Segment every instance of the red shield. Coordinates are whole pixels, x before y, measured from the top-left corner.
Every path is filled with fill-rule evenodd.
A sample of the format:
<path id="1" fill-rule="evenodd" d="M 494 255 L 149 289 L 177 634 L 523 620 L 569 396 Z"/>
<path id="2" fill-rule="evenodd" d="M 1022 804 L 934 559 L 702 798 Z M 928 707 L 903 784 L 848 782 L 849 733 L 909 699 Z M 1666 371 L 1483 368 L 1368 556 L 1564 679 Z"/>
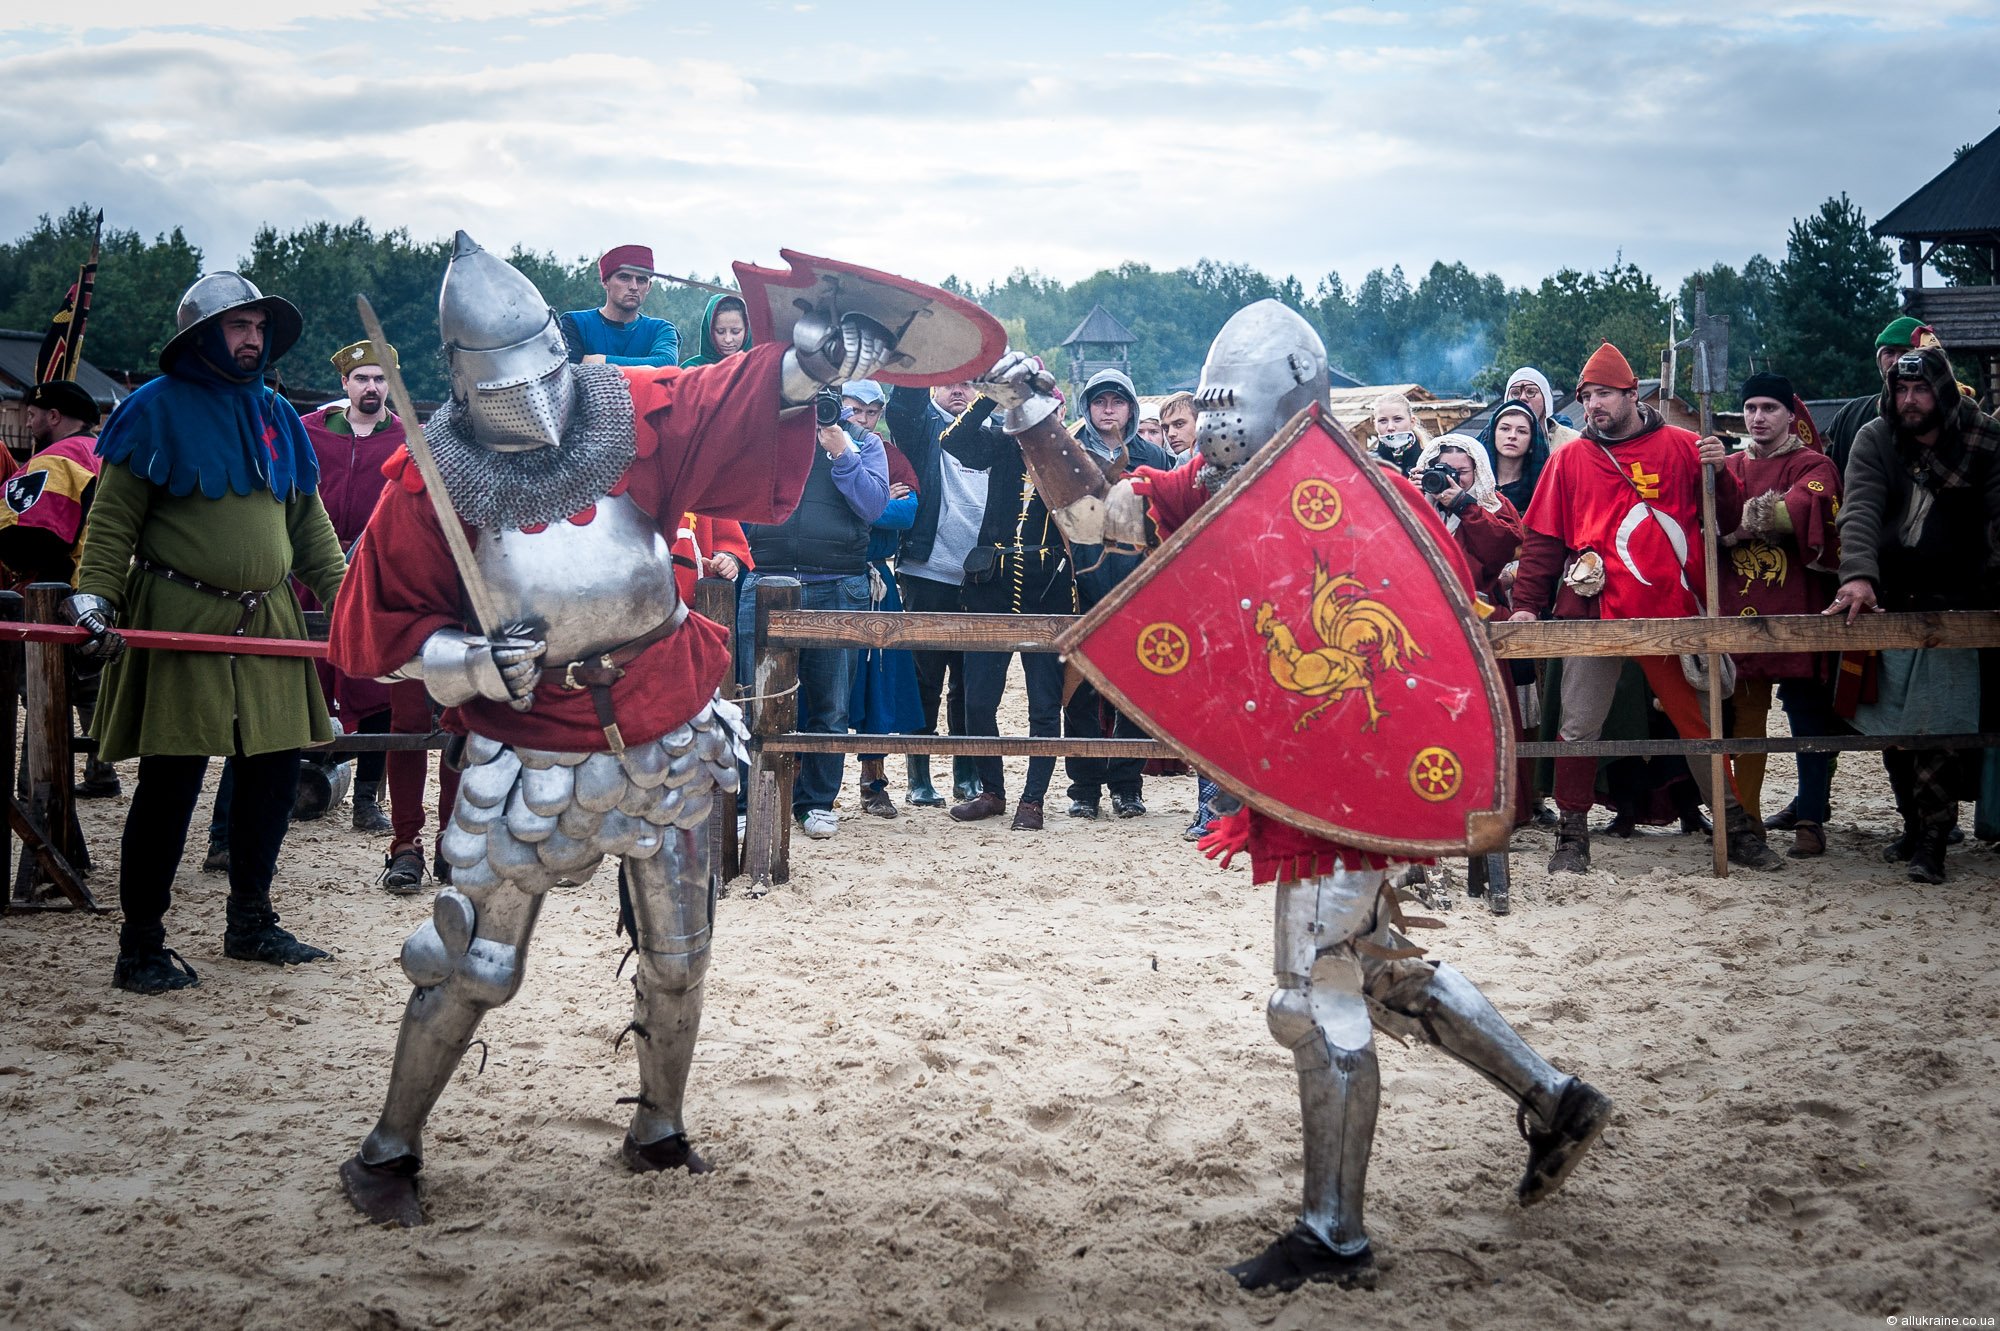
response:
<path id="1" fill-rule="evenodd" d="M 896 337 L 896 357 L 873 376 L 882 382 L 926 388 L 971 379 L 990 369 L 1006 349 L 1006 332 L 992 315 L 966 299 L 912 280 L 842 262 L 781 250 L 779 255 L 792 266 L 786 271 L 737 262 L 734 268 L 745 304 L 754 343 L 790 343 L 792 328 L 802 314 L 828 304 L 835 316 L 856 312 L 875 320 Z"/>
<path id="2" fill-rule="evenodd" d="M 1472 603 L 1432 530 L 1344 432 L 1313 409 L 1298 416 L 1124 584 L 1063 635 L 1058 644 L 1116 706 L 1254 808 L 1295 827 L 1383 854 L 1419 857 L 1497 850 L 1511 829 L 1512 730 L 1503 677 Z"/>

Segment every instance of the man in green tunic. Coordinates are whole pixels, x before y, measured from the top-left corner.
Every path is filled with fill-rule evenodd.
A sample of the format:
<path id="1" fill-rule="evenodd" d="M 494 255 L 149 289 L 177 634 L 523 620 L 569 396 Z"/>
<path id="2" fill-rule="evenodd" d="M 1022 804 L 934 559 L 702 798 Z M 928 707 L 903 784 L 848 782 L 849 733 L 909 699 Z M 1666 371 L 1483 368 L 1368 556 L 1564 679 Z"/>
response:
<path id="1" fill-rule="evenodd" d="M 265 370 L 297 340 L 302 326 L 297 308 L 229 271 L 199 279 L 180 300 L 176 334 L 161 352 L 163 376 L 140 387 L 116 411 L 97 443 L 103 467 L 68 616 L 93 634 L 78 650 L 108 661 L 92 729 L 103 761 L 139 757 L 138 781 L 122 838 L 119 887 L 124 918 L 113 984 L 135 992 L 155 993 L 196 984 L 195 972 L 165 942 L 163 922 L 209 756 L 237 758 L 224 955 L 234 959 L 287 965 L 325 957 L 280 927 L 269 890 L 294 799 L 301 745 L 331 738 L 328 713 L 310 660 L 156 651 L 127 653 L 115 627 L 304 639 L 304 618 L 287 580 L 294 574 L 330 606 L 345 574 L 343 553 L 317 492 L 317 461 L 296 411 L 263 383 Z"/>

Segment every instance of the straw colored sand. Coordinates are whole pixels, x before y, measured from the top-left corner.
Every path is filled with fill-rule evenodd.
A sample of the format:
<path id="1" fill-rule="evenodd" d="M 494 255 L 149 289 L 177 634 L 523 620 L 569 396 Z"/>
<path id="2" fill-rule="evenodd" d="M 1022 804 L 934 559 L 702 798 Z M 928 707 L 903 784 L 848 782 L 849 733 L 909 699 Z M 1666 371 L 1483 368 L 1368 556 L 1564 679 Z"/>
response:
<path id="1" fill-rule="evenodd" d="M 1550 883 L 1543 833 L 1519 837 L 1514 915 L 1497 921 L 1463 898 L 1433 950 L 1472 975 L 1539 1049 L 1616 1097 L 1616 1123 L 1560 1195 L 1524 1213 L 1510 1195 L 1525 1154 L 1504 1096 L 1441 1054 L 1386 1042 L 1369 1218 L 1387 1269 L 1377 1292 L 1247 1296 L 1220 1272 L 1291 1222 L 1301 1172 L 1291 1070 L 1263 1026 L 1270 944 L 1269 895 L 1181 843 L 1193 780 L 1151 781 L 1148 818 L 1091 825 L 1061 817 L 1060 774 L 1041 836 L 915 810 L 887 823 L 847 811 L 835 840 L 794 842 L 795 879 L 766 898 L 722 901 L 689 1117 L 717 1172 L 703 1178 L 629 1176 L 615 1158 L 636 1070 L 612 1042 L 629 1017 L 611 871 L 550 897 L 522 996 L 494 1015 L 431 1122 L 427 1230 L 370 1229 L 343 1202 L 334 1173 L 378 1112 L 406 986 L 394 958 L 428 900 L 391 898 L 372 885 L 384 845 L 327 822 L 295 827 L 278 889 L 287 924 L 335 953 L 330 963 L 281 972 L 221 958 L 222 881 L 184 862 L 169 937 L 202 975 L 198 990 L 146 999 L 109 988 L 116 919 L 58 915 L 1 918 L 0 1324 L 28 1328 L 874 1326 L 1213 1327 L 1882 1326 L 1893 1314 L 2000 1315 L 1999 1025 L 1993 850 L 1955 850 L 1949 884 L 1917 889 L 1879 859 L 1889 804 L 1873 758 L 1855 757 L 1840 776 L 1830 856 L 1780 873 L 1709 878 L 1706 844 L 1670 835 L 1599 843 L 1594 873 Z M 120 803 L 85 805 L 102 894 L 113 900 Z M 1781 759 L 1766 804 L 1790 793 Z"/>

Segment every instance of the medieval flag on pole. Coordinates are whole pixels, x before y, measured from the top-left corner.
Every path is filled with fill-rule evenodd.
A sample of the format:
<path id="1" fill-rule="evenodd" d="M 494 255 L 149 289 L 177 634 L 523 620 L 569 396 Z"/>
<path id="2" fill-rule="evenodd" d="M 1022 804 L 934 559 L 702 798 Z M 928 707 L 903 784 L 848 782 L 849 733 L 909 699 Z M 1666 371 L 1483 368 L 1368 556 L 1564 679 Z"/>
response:
<path id="1" fill-rule="evenodd" d="M 101 209 L 95 218 L 95 231 L 89 257 L 81 267 L 76 281 L 69 289 L 60 308 L 52 318 L 36 360 L 36 379 L 41 383 L 59 380 L 74 380 L 81 359 L 85 330 L 99 261 L 103 215 Z"/>

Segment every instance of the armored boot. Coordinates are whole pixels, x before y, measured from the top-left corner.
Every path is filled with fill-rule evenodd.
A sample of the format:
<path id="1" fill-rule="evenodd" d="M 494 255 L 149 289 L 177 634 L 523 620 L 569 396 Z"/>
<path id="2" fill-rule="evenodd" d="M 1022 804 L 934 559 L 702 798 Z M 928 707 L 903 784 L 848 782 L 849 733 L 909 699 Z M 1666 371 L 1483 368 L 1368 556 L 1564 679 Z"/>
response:
<path id="1" fill-rule="evenodd" d="M 372 834 L 385 834 L 393 831 L 392 823 L 378 802 L 380 783 L 375 781 L 356 781 L 353 790 L 352 825 L 354 830 Z"/>
<path id="2" fill-rule="evenodd" d="M 1532 1049 L 1471 981 L 1447 963 L 1369 961 L 1367 988 L 1375 1021 L 1380 1028 L 1402 1039 L 1434 1045 L 1480 1074 L 1517 1103 L 1517 1124 L 1529 1145 L 1529 1160 L 1516 1192 L 1522 1205 L 1532 1205 L 1557 1190 L 1609 1121 L 1611 1101 L 1579 1078 L 1562 1074 Z"/>
<path id="3" fill-rule="evenodd" d="M 927 755 L 908 755 L 906 759 L 906 791 L 905 802 L 915 807 L 944 807 L 947 801 L 933 788 L 930 768 L 932 759 Z"/>
<path id="4" fill-rule="evenodd" d="M 669 839 L 653 857 L 625 860 L 627 896 L 632 911 L 637 962 L 634 974 L 634 1018 L 626 1030 L 635 1036 L 641 1086 L 633 1118 L 621 1148 L 621 1160 L 636 1173 L 680 1168 L 697 1175 L 712 1169 L 690 1143 L 683 1120 L 683 1101 L 703 1007 L 703 983 L 709 960 L 712 910 L 707 880 L 705 839 L 688 833 Z"/>
<path id="5" fill-rule="evenodd" d="M 1764 838 L 1762 821 L 1731 799 L 1726 808 L 1727 859 L 1730 863 L 1761 870 L 1775 870 L 1784 866 L 1784 860 L 1768 846 Z"/>
<path id="6" fill-rule="evenodd" d="M 1587 872 L 1590 867 L 1590 832 L 1587 812 L 1564 810 L 1560 813 L 1557 847 L 1548 864 L 1547 870 L 1550 874 Z"/>
<path id="7" fill-rule="evenodd" d="M 955 801 L 961 803 L 969 800 L 981 792 L 982 788 L 975 761 L 969 756 L 958 756 L 953 758 L 953 792 Z"/>

